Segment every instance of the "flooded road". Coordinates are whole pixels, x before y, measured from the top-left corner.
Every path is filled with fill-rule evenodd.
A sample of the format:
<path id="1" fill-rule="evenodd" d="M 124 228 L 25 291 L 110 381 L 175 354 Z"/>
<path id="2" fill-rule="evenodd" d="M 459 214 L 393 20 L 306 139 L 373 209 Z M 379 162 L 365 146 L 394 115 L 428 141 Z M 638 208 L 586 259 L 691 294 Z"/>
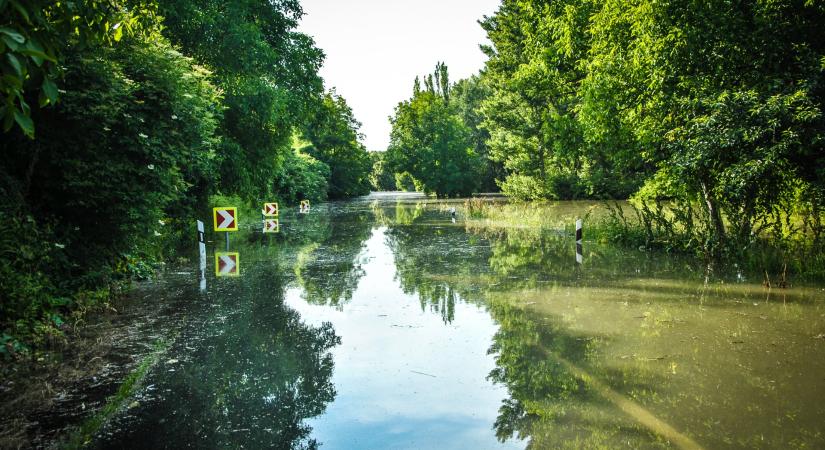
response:
<path id="1" fill-rule="evenodd" d="M 282 212 L 281 233 L 271 236 L 248 230 L 233 238 L 233 250 L 240 253 L 240 277 L 207 280 L 207 293 L 182 288 L 187 319 L 129 407 L 100 431 L 91 445 L 98 448 L 323 448 L 327 449 L 660 448 L 824 448 L 825 440 L 825 288 L 819 285 L 767 290 L 758 275 L 742 274 L 735 269 L 710 271 L 699 262 L 612 247 L 584 240 L 584 265 L 575 264 L 575 239 L 563 230 L 538 229 L 527 223 L 508 226 L 463 217 L 461 205 L 408 195 L 381 194 L 345 203 L 322 204 L 306 216 Z M 558 203 L 540 212 L 562 224 L 587 213 L 590 203 Z M 197 286 L 197 279 L 180 275 L 163 285 Z M 454 224 L 448 211 L 452 205 L 460 208 Z"/>

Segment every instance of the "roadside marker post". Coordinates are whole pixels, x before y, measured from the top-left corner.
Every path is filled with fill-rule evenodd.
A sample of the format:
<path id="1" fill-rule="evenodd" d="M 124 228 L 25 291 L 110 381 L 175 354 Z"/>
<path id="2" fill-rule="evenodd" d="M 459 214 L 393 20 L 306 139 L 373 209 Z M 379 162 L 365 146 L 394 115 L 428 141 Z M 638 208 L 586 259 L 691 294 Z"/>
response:
<path id="1" fill-rule="evenodd" d="M 205 234 L 205 226 L 203 222 L 197 219 L 198 242 L 199 252 L 200 288 L 201 292 L 206 290 L 206 268 L 207 264 L 206 257 Z"/>
<path id="2" fill-rule="evenodd" d="M 576 240 L 576 260 L 577 264 L 583 264 L 582 232 L 582 227 L 583 223 L 582 219 L 577 219 L 575 224 L 576 228 L 575 234 Z"/>
<path id="3" fill-rule="evenodd" d="M 240 270 L 239 253 L 235 252 L 215 252 L 215 273 L 217 277 L 235 277 L 240 276 Z"/>

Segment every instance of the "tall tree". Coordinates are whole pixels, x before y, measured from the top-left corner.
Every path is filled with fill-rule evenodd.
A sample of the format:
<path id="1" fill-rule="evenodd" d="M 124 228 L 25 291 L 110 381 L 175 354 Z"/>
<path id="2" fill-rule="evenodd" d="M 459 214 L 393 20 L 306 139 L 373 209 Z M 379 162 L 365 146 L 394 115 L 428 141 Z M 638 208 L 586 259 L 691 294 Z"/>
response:
<path id="1" fill-rule="evenodd" d="M 167 34 L 188 53 L 215 70 L 217 81 L 224 92 L 227 109 L 222 129 L 225 136 L 223 147 L 222 185 L 225 191 L 243 194 L 248 198 L 271 196 L 280 160 L 291 152 L 292 130 L 308 119 L 313 107 L 323 91 L 322 82 L 317 73 L 324 55 L 308 36 L 294 31 L 303 12 L 297 0 L 257 1 L 227 0 L 160 0 L 160 12 L 165 17 Z"/>
<path id="2" fill-rule="evenodd" d="M 474 150 L 471 130 L 464 124 L 448 100 L 450 86 L 443 82 L 448 79 L 447 66 L 440 62 L 434 74 L 425 77 L 427 89 L 414 94 L 410 100 L 399 103 L 391 120 L 392 126 L 390 147 L 387 152 L 387 158 L 398 173 L 407 172 L 420 183 L 425 192 L 433 192 L 438 195 L 449 196 L 467 195 L 478 189 L 482 161 Z M 438 79 L 439 85 L 438 90 L 433 82 L 434 77 Z"/>
<path id="3" fill-rule="evenodd" d="M 358 131 L 361 125 L 355 118 L 353 113 L 344 98 L 332 91 L 324 95 L 319 106 L 303 128 L 304 137 L 311 141 L 312 145 L 303 151 L 330 166 L 329 193 L 330 198 L 344 198 L 367 194 L 369 190 L 369 174 L 372 166 L 372 162 L 365 148 L 359 141 L 361 137 Z"/>

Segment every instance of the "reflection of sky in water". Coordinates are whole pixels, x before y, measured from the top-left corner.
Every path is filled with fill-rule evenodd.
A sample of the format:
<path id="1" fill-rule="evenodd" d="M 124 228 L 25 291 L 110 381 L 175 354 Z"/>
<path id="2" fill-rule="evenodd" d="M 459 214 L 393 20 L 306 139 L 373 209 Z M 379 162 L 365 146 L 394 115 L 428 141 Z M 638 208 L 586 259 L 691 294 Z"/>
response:
<path id="1" fill-rule="evenodd" d="M 525 444 L 514 439 L 502 445 L 496 441 L 493 426 L 502 400 L 508 396 L 506 390 L 487 381 L 486 377 L 495 366 L 494 359 L 487 352 L 497 328 L 487 312 L 475 306 L 457 302 L 454 323 L 445 325 L 439 314 L 421 308 L 418 298 L 403 293 L 396 280 L 392 251 L 386 246 L 385 228 L 378 228 L 366 243 L 364 252 L 360 255 L 365 273 L 351 301 L 339 311 L 332 307 L 311 305 L 302 300 L 302 289 L 294 288 L 287 291 L 286 303 L 300 313 L 305 322 L 312 324 L 330 321 L 343 343 L 334 349 L 335 367 L 333 379 L 337 393 L 336 400 L 328 406 L 325 414 L 307 422 L 313 429 L 313 437 L 326 448 L 441 448 L 523 448 Z"/>

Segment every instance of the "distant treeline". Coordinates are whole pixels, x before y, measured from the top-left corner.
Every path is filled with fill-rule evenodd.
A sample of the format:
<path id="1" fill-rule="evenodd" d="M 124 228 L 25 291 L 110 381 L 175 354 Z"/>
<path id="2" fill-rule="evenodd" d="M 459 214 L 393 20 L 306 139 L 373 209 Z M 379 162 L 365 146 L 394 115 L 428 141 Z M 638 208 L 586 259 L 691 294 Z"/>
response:
<path id="1" fill-rule="evenodd" d="M 25 350 L 23 342 L 61 341 L 64 329 L 82 320 L 79 313 L 104 302 L 124 280 L 151 272 L 152 264 L 175 254 L 169 250 L 190 239 L 195 217 L 207 218 L 210 197 L 230 195 L 247 202 L 279 200 L 291 204 L 303 199 L 343 198 L 368 193 L 371 158 L 359 141 L 358 124 L 345 100 L 334 92 L 325 91 L 318 71 L 325 56 L 309 36 L 294 31 L 303 12 L 297 0 L 118 0 L 100 1 L 0 0 L 0 121 L 4 125 L 0 141 L 0 327 L 3 331 L 0 352 L 8 355 Z"/>
<path id="2" fill-rule="evenodd" d="M 450 197 L 495 187 L 515 199 L 637 199 L 648 203 L 638 213 L 647 242 L 683 236 L 682 246 L 714 251 L 727 245 L 744 246 L 768 232 L 780 240 L 793 235 L 821 243 L 825 173 L 825 2 L 806 0 L 753 1 L 503 0 L 498 12 L 479 21 L 492 44 L 481 46 L 489 59 L 479 75 L 452 84 L 441 62 L 421 87 L 416 79 L 412 98 L 398 104 L 392 120 L 391 145 L 378 168 L 398 174 L 399 184 L 413 184 L 418 189 Z"/>

